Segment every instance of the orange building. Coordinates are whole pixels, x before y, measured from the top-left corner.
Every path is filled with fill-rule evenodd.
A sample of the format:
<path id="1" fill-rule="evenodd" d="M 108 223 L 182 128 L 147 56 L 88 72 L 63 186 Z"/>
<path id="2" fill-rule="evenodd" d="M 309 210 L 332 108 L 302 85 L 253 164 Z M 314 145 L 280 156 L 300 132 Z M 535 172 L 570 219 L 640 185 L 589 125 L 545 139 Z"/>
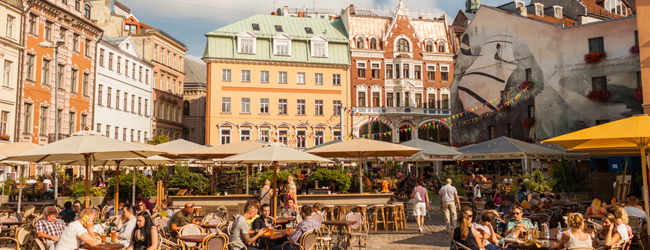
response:
<path id="1" fill-rule="evenodd" d="M 48 0 L 26 1 L 24 17 L 25 21 L 24 32 L 26 38 L 25 51 L 23 55 L 24 67 L 22 79 L 23 88 L 18 99 L 23 101 L 18 105 L 17 118 L 20 141 L 29 141 L 40 144 L 45 144 L 55 140 L 55 125 L 59 123 L 59 139 L 65 138 L 87 126 L 92 126 L 93 110 L 93 99 L 96 45 L 103 32 L 100 28 L 90 21 L 92 5 L 89 1 L 73 0 L 66 1 Z M 38 43 L 45 42 L 56 44 L 60 39 L 65 42 L 58 48 L 58 61 L 55 57 L 55 49 L 40 47 Z M 55 109 L 55 91 L 58 91 L 58 110 Z"/>

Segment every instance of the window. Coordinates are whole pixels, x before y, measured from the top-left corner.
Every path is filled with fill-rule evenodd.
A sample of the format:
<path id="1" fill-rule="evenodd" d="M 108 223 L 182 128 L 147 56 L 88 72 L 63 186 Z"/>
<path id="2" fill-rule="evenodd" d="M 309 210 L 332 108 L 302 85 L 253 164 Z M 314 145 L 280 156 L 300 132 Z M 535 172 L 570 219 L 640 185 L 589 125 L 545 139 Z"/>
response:
<path id="1" fill-rule="evenodd" d="M 72 69 L 71 72 L 70 90 L 71 93 L 77 93 L 77 86 L 78 70 L 76 69 Z"/>
<path id="2" fill-rule="evenodd" d="M 65 65 L 58 65 L 58 70 L 57 74 L 58 74 L 57 80 L 57 84 L 58 88 L 63 89 L 64 82 L 63 84 L 65 69 Z"/>
<path id="3" fill-rule="evenodd" d="M 11 86 L 13 62 L 9 61 L 10 60 L 5 60 L 4 62 L 3 81 L 3 86 Z"/>
<path id="4" fill-rule="evenodd" d="M 0 114 L 0 133 L 4 135 L 6 135 L 8 131 L 8 122 L 9 112 L 6 111 L 2 111 Z"/>
<path id="5" fill-rule="evenodd" d="M 136 71 L 136 63 L 133 63 L 132 72 L 132 79 L 136 79 L 136 73 L 135 75 Z"/>
<path id="6" fill-rule="evenodd" d="M 357 64 L 358 78 L 365 78 L 365 74 L 366 64 L 365 62 L 358 62 Z"/>
<path id="7" fill-rule="evenodd" d="M 258 30 L 259 31 L 260 30 L 259 25 L 260 24 L 254 23 L 252 25 L 253 30 Z"/>
<path id="8" fill-rule="evenodd" d="M 269 71 L 261 71 L 260 74 L 260 82 L 263 83 L 268 83 L 269 81 Z"/>
<path id="9" fill-rule="evenodd" d="M 174 52 L 173 59 L 172 68 L 176 68 L 177 64 L 176 66 L 176 58 L 177 56 Z"/>
<path id="10" fill-rule="evenodd" d="M 297 142 L 296 147 L 299 148 L 306 148 L 306 131 L 304 130 L 298 130 L 297 133 L 296 138 Z"/>
<path id="11" fill-rule="evenodd" d="M 324 140 L 324 131 L 322 130 L 317 130 L 316 132 L 315 130 L 314 141 L 314 146 L 316 146 L 322 144 Z"/>
<path id="12" fill-rule="evenodd" d="M 85 130 L 86 129 L 87 115 L 83 114 L 82 113 L 80 119 L 81 130 Z"/>
<path id="13" fill-rule="evenodd" d="M 415 103 L 417 108 L 422 108 L 422 94 L 420 93 L 416 93 L 415 96 Z"/>
<path id="14" fill-rule="evenodd" d="M 148 116 L 148 99 L 145 99 L 144 104 L 144 115 L 147 116 Z M 189 111 L 188 114 L 189 116 Z"/>
<path id="15" fill-rule="evenodd" d="M 428 52 L 433 52 L 433 42 L 429 40 L 430 41 L 426 41 L 425 44 L 425 51 Z"/>
<path id="16" fill-rule="evenodd" d="M 596 37 L 598 38 L 594 38 L 588 39 L 589 48 L 589 52 L 591 53 L 600 52 L 604 52 L 604 42 L 603 37 Z"/>
<path id="17" fill-rule="evenodd" d="M 404 64 L 403 67 L 403 77 L 405 78 L 409 78 L 410 76 L 410 65 L 408 64 Z"/>
<path id="18" fill-rule="evenodd" d="M 88 39 L 86 39 L 84 45 L 84 55 L 88 57 L 90 57 L 91 53 L 90 47 L 91 45 L 91 41 Z"/>
<path id="19" fill-rule="evenodd" d="M 445 42 L 441 41 L 439 41 L 438 44 L 438 52 L 441 53 L 445 53 L 446 51 L 446 46 Z"/>
<path id="20" fill-rule="evenodd" d="M 152 115 L 157 118 L 159 117 L 159 114 L 156 112 L 159 112 L 159 107 L 157 105 L 157 101 L 155 100 L 153 100 L 153 107 L 152 105 L 153 110 Z"/>
<path id="21" fill-rule="evenodd" d="M 37 23 L 37 19 L 38 17 L 36 15 L 30 14 L 29 21 L 29 34 L 36 35 L 37 30 L 38 28 Z"/>
<path id="22" fill-rule="evenodd" d="M 241 42 L 240 53 L 249 54 L 254 54 L 254 39 L 242 39 L 244 38 L 240 39 Z"/>
<path id="23" fill-rule="evenodd" d="M 119 110 L 120 108 L 120 102 L 121 92 L 120 90 L 116 90 L 115 101 L 115 108 Z"/>
<path id="24" fill-rule="evenodd" d="M 562 9 L 560 8 L 554 8 L 554 14 L 556 18 L 561 19 L 562 19 Z"/>
<path id="25" fill-rule="evenodd" d="M 321 73 L 315 73 L 315 84 L 318 85 L 322 85 L 323 83 L 323 74 Z"/>
<path id="26" fill-rule="evenodd" d="M 131 113 L 135 114 L 135 95 L 131 95 Z"/>
<path id="27" fill-rule="evenodd" d="M 333 137 L 337 139 L 341 139 L 341 130 L 339 129 L 335 130 L 332 130 Z"/>
<path id="28" fill-rule="evenodd" d="M 88 86 L 89 74 L 87 73 L 83 73 L 82 86 L 82 91 L 84 96 L 88 96 Z"/>
<path id="29" fill-rule="evenodd" d="M 404 99 L 405 107 L 410 107 L 410 94 L 409 92 L 405 92 L 404 95 Z"/>
<path id="30" fill-rule="evenodd" d="M 230 113 L 230 97 L 221 97 L 221 113 Z"/>
<path id="31" fill-rule="evenodd" d="M 286 130 L 279 130 L 278 133 L 278 141 L 283 144 L 288 145 L 288 131 Z"/>
<path id="32" fill-rule="evenodd" d="M 297 73 L 297 84 L 305 84 L 305 73 Z"/>
<path id="33" fill-rule="evenodd" d="M 507 128 L 506 135 L 508 137 L 512 137 L 512 124 L 507 124 Z"/>
<path id="34" fill-rule="evenodd" d="M 261 129 L 260 132 L 259 137 L 260 137 L 259 139 L 268 143 L 269 142 L 270 130 L 268 129 Z"/>
<path id="35" fill-rule="evenodd" d="M 357 95 L 358 95 L 357 100 L 357 106 L 360 107 L 366 107 L 366 93 L 364 92 L 358 92 Z"/>
<path id="36" fill-rule="evenodd" d="M 41 107 L 40 111 L 39 124 L 39 135 L 44 136 L 47 134 L 47 124 L 48 108 L 46 107 Z"/>
<path id="37" fill-rule="evenodd" d="M 313 31 L 311 27 L 305 27 L 305 30 L 307 34 L 313 34 Z"/>
<path id="38" fill-rule="evenodd" d="M 401 93 L 399 92 L 395 92 L 395 103 L 397 107 L 401 107 Z"/>
<path id="39" fill-rule="evenodd" d="M 104 49 L 100 49 L 99 60 L 98 58 L 99 64 L 100 67 L 104 67 L 104 57 L 105 51 Z M 112 55 L 112 53 L 109 53 L 109 69 L 111 68 L 110 65 L 110 61 L 111 61 L 110 59 Z"/>
<path id="40" fill-rule="evenodd" d="M 531 81 L 532 83 L 532 69 L 529 68 L 525 69 L 526 82 L 527 81 Z"/>
<path id="41" fill-rule="evenodd" d="M 121 58 L 119 55 L 117 58 L 117 64 L 116 66 L 118 75 L 120 72 L 121 74 Z"/>
<path id="42" fill-rule="evenodd" d="M 535 114 L 535 106 L 533 105 L 529 105 L 528 108 L 528 118 L 534 118 Z"/>
<path id="43" fill-rule="evenodd" d="M 44 59 L 42 65 L 42 72 L 41 76 L 42 80 L 41 84 L 44 85 L 49 85 L 49 77 L 50 61 Z"/>
<path id="44" fill-rule="evenodd" d="M 380 64 L 378 63 L 372 63 L 371 66 L 372 74 L 372 78 L 379 78 L 380 76 Z"/>
<path id="45" fill-rule="evenodd" d="M 342 85 L 341 84 L 341 75 L 339 74 L 333 74 L 333 85 L 338 86 Z"/>
<path id="46" fill-rule="evenodd" d="M 441 81 L 448 81 L 448 75 L 449 67 L 447 66 L 440 66 L 441 76 Z"/>
<path id="47" fill-rule="evenodd" d="M 161 48 L 160 59 L 161 64 L 163 61 L 164 63 L 164 59 L 165 51 L 164 53 L 165 49 L 163 48 Z"/>
<path id="48" fill-rule="evenodd" d="M 139 67 L 138 76 L 138 81 L 141 82 L 143 81 L 142 76 L 143 71 L 143 67 L 141 66 Z"/>
<path id="49" fill-rule="evenodd" d="M 58 110 L 57 115 L 58 113 L 58 117 L 56 121 L 56 126 L 58 127 L 58 131 L 61 132 L 63 128 L 62 124 L 63 114 L 63 110 Z"/>
<path id="50" fill-rule="evenodd" d="M 323 100 L 315 100 L 315 115 L 323 115 Z"/>
<path id="51" fill-rule="evenodd" d="M 543 10 L 542 5 L 535 5 L 535 11 L 537 16 L 543 16 Z"/>
<path id="52" fill-rule="evenodd" d="M 602 120 L 596 120 L 596 125 L 600 125 L 605 124 L 610 122 L 610 121 L 609 119 L 606 119 Z"/>
<path id="53" fill-rule="evenodd" d="M 52 22 L 48 21 L 47 20 L 45 25 L 44 32 L 44 39 L 47 40 L 52 41 L 51 33 L 52 31 Z"/>
<path id="54" fill-rule="evenodd" d="M 91 10 L 90 5 L 86 4 L 84 7 L 84 16 L 86 19 L 90 19 L 91 17 Z"/>
<path id="55" fill-rule="evenodd" d="M 313 51 L 312 56 L 315 57 L 327 57 L 328 53 L 328 44 L 325 42 L 313 42 Z"/>
<path id="56" fill-rule="evenodd" d="M 333 114 L 336 116 L 340 116 L 342 111 L 341 108 L 342 108 L 342 104 L 341 101 L 337 100 L 334 100 L 333 103 Z"/>
<path id="57" fill-rule="evenodd" d="M 130 141 L 134 141 L 134 139 L 135 129 L 131 129 L 130 137 Z"/>
<path id="58" fill-rule="evenodd" d="M 75 113 L 71 112 L 69 113 L 68 128 L 68 135 L 72 135 L 76 131 L 75 124 Z"/>
<path id="59" fill-rule="evenodd" d="M 305 115 L 306 108 L 305 105 L 305 100 L 297 100 L 297 115 Z"/>
<path id="60" fill-rule="evenodd" d="M 34 79 L 34 58 L 35 56 L 31 54 L 27 54 L 26 67 L 26 79 L 29 80 L 33 81 Z"/>
<path id="61" fill-rule="evenodd" d="M 75 0 L 75 9 L 76 11 L 80 11 L 81 9 L 81 0 Z"/>
<path id="62" fill-rule="evenodd" d="M 388 79 L 392 79 L 393 77 L 393 65 L 391 64 L 387 64 L 386 67 L 386 78 Z"/>
<path id="63" fill-rule="evenodd" d="M 114 55 L 113 53 L 109 53 L 108 62 L 108 68 L 109 70 L 113 70 L 113 59 Z M 102 65 L 99 66 L 103 66 L 103 49 L 100 52 L 100 62 Z"/>
<path id="64" fill-rule="evenodd" d="M 250 82 L 250 70 L 242 70 L 241 75 L 241 81 L 244 82 Z"/>
<path id="65" fill-rule="evenodd" d="M 400 64 L 395 64 L 395 78 L 398 79 L 400 78 Z"/>
<path id="66" fill-rule="evenodd" d="M 25 106 L 24 117 L 23 129 L 23 133 L 26 133 L 31 134 L 31 120 L 32 108 L 32 104 L 26 103 L 23 105 Z"/>
<path id="67" fill-rule="evenodd" d="M 6 32 L 6 36 L 12 38 L 13 38 L 13 29 L 14 25 L 15 17 L 8 15 L 7 16 Z"/>
<path id="68" fill-rule="evenodd" d="M 128 107 L 128 93 L 126 92 L 124 92 L 124 111 L 127 112 L 129 111 L 127 111 Z"/>
<path id="69" fill-rule="evenodd" d="M 287 82 L 287 72 L 279 72 L 278 75 L 278 82 L 281 83 L 286 84 Z"/>
<path id="70" fill-rule="evenodd" d="M 147 84 L 149 84 L 148 78 L 149 80 L 149 69 L 146 69 L 145 74 L 145 84 L 149 85 Z"/>
<path id="71" fill-rule="evenodd" d="M 489 126 L 489 139 L 495 139 L 496 137 L 496 127 L 494 126 Z"/>
<path id="72" fill-rule="evenodd" d="M 274 41 L 275 45 L 275 55 L 279 55 L 286 56 L 290 55 L 290 42 L 292 41 Z"/>
<path id="73" fill-rule="evenodd" d="M 142 114 L 141 110 L 142 112 L 142 97 L 138 97 L 138 115 L 141 115 Z"/>
<path id="74" fill-rule="evenodd" d="M 397 49 L 398 52 L 409 52 L 410 48 L 409 47 L 409 43 L 406 39 L 402 38 L 398 40 Z"/>
<path id="75" fill-rule="evenodd" d="M 268 114 L 269 112 L 269 99 L 267 98 L 261 98 L 260 101 L 260 111 L 258 111 L 262 114 Z"/>
<path id="76" fill-rule="evenodd" d="M 241 98 L 241 113 L 250 113 L 250 98 Z"/>
<path id="77" fill-rule="evenodd" d="M 227 129 L 222 129 L 221 132 L 221 144 L 228 144 L 230 143 L 231 135 L 231 130 Z"/>
<path id="78" fill-rule="evenodd" d="M 245 130 L 241 130 L 240 135 L 240 141 L 248 141 L 252 138 L 250 137 L 251 131 L 247 129 Z"/>
<path id="79" fill-rule="evenodd" d="M 63 40 L 64 41 L 66 41 L 66 36 L 67 30 L 62 28 L 60 28 L 59 31 L 59 38 Z"/>
<path id="80" fill-rule="evenodd" d="M 378 92 L 372 92 L 372 107 L 378 107 L 382 106 L 380 104 L 380 93 Z"/>
<path id="81" fill-rule="evenodd" d="M 98 105 L 102 105 L 102 99 L 103 85 L 99 84 L 98 86 L 97 99 L 97 103 Z"/>
<path id="82" fill-rule="evenodd" d="M 447 109 L 451 108 L 449 106 L 449 95 L 447 94 L 442 94 L 441 97 L 441 107 L 439 107 L 443 109 Z"/>
<path id="83" fill-rule="evenodd" d="M 427 66 L 427 80 L 429 80 L 434 81 L 435 79 L 435 72 L 436 66 L 434 65 L 432 66 Z"/>
<path id="84" fill-rule="evenodd" d="M 603 77 L 593 77 L 592 80 L 592 90 L 607 90 L 607 80 L 605 76 L 601 76 Z"/>
<path id="85" fill-rule="evenodd" d="M 157 62 L 158 58 L 158 44 L 154 44 L 154 60 L 156 60 Z"/>
<path id="86" fill-rule="evenodd" d="M 128 77 L 129 67 L 128 69 L 129 65 L 128 67 L 129 63 L 129 60 L 125 60 L 124 75 Z"/>
<path id="87" fill-rule="evenodd" d="M 389 92 L 387 93 L 386 94 L 386 106 L 389 107 L 393 107 L 393 93 Z"/>
<path id="88" fill-rule="evenodd" d="M 356 47 L 359 49 L 363 49 L 364 45 L 363 47 L 363 38 L 360 37 L 356 39 Z"/>
<path id="89" fill-rule="evenodd" d="M 122 135 L 123 141 L 126 141 L 127 139 L 127 128 L 123 128 L 123 132 Z"/>
<path id="90" fill-rule="evenodd" d="M 377 49 L 377 40 L 375 38 L 371 38 L 370 41 L 370 49 Z"/>
<path id="91" fill-rule="evenodd" d="M 275 28 L 276 32 L 283 32 L 282 26 L 280 25 L 275 25 Z"/>
<path id="92" fill-rule="evenodd" d="M 119 139 L 119 126 L 116 126 L 115 129 L 114 133 L 114 137 L 116 140 Z"/>
<path id="93" fill-rule="evenodd" d="M 435 94 L 428 94 L 428 100 L 427 98 L 428 103 L 427 108 L 431 109 L 435 108 L 436 96 Z"/>
<path id="94" fill-rule="evenodd" d="M 421 80 L 421 66 L 419 65 L 415 65 L 414 68 L 414 79 Z"/>
<path id="95" fill-rule="evenodd" d="M 222 69 L 222 81 L 227 81 L 227 82 L 231 81 L 231 70 L 229 69 Z"/>
<path id="96" fill-rule="evenodd" d="M 278 114 L 281 114 L 286 115 L 287 113 L 287 99 L 279 99 Z"/>
<path id="97" fill-rule="evenodd" d="M 77 52 L 79 52 L 79 41 L 80 35 L 76 34 L 73 34 L 73 50 Z"/>
<path id="98" fill-rule="evenodd" d="M 96 127 L 97 125 L 97 132 L 100 133 L 101 133 L 101 124 L 99 123 L 97 123 Z"/>

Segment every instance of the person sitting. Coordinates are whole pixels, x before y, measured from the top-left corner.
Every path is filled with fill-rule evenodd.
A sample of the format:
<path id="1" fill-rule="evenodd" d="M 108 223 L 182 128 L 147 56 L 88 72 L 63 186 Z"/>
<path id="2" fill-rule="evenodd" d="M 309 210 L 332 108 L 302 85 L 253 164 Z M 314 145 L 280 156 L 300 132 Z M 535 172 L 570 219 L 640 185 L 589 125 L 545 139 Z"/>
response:
<path id="1" fill-rule="evenodd" d="M 562 208 L 566 207 L 565 201 L 561 200 L 561 196 L 560 194 L 556 194 L 555 197 L 555 199 L 550 203 L 551 207 L 562 207 Z"/>
<path id="2" fill-rule="evenodd" d="M 171 220 L 171 225 L 170 227 L 172 232 L 175 233 L 179 231 L 182 227 L 193 222 L 194 218 L 194 204 L 192 203 L 186 203 L 184 209 L 179 212 L 175 213 Z"/>
<path id="3" fill-rule="evenodd" d="M 595 198 L 592 202 L 591 206 L 588 208 L 584 215 L 586 216 L 584 217 L 594 217 L 599 218 L 603 216 L 606 212 L 605 208 L 601 207 L 601 200 L 597 198 Z"/>
<path id="4" fill-rule="evenodd" d="M 54 190 L 52 185 L 52 181 L 51 181 L 49 176 L 46 176 L 44 180 L 42 181 L 43 183 L 43 188 L 46 190 L 45 197 L 49 198 L 53 198 L 53 196 Z"/>
<path id="5" fill-rule="evenodd" d="M 146 206 L 142 200 L 136 202 L 137 206 L 135 209 L 139 209 L 135 212 L 136 216 L 142 214 L 148 214 L 150 218 L 151 215 L 149 211 L 149 210 L 146 209 Z"/>
<path id="6" fill-rule="evenodd" d="M 295 185 L 288 185 L 287 194 L 286 193 L 285 204 L 285 208 L 287 209 L 291 209 L 296 210 L 298 204 L 297 199 L 296 189 Z M 289 201 L 294 201 L 291 203 L 289 203 Z M 294 205 L 292 206 L 288 205 L 290 204 Z"/>
<path id="7" fill-rule="evenodd" d="M 264 205 L 265 204 L 270 204 L 271 202 L 271 198 L 273 194 L 273 190 L 270 187 L 271 182 L 267 179 L 266 179 L 264 183 L 264 185 L 260 191 L 259 198 L 260 204 Z"/>
<path id="8" fill-rule="evenodd" d="M 511 210 L 516 206 L 510 202 L 510 198 L 508 196 L 504 196 L 502 201 L 501 202 L 501 206 L 500 204 L 497 208 L 497 212 L 504 214 L 510 214 Z"/>
<path id="9" fill-rule="evenodd" d="M 493 228 L 492 223 L 496 218 L 494 213 L 488 213 L 481 213 L 480 219 L 478 223 L 472 223 L 472 227 L 476 228 L 479 231 L 483 231 L 486 236 L 484 246 L 485 244 L 485 249 L 490 250 L 498 250 L 499 240 L 501 240 L 501 236 L 499 236 Z"/>
<path id="10" fill-rule="evenodd" d="M 157 227 L 153 224 L 149 215 L 145 213 L 141 213 L 141 214 L 137 216 L 135 229 L 133 231 L 131 238 L 131 242 L 127 250 L 156 250 L 158 243 L 158 234 Z"/>
<path id="11" fill-rule="evenodd" d="M 507 238 L 518 238 L 522 236 L 522 232 L 530 228 L 534 227 L 530 220 L 523 220 L 523 211 L 521 207 L 516 207 L 511 210 L 511 214 L 513 217 L 513 219 L 509 221 L 506 227 L 506 232 Z"/>
<path id="12" fill-rule="evenodd" d="M 238 242 L 244 244 L 248 250 L 259 250 L 261 249 L 251 245 L 256 241 L 256 240 L 266 232 L 266 229 L 259 229 L 256 234 L 252 238 L 250 235 L 249 227 L 246 221 L 253 218 L 258 212 L 258 208 L 251 204 L 249 204 L 244 209 L 245 213 L 237 217 L 233 223 L 230 232 L 230 242 Z M 232 245 L 231 248 L 233 250 L 239 250 L 243 249 L 243 245 Z"/>
<path id="13" fill-rule="evenodd" d="M 74 213 L 74 212 L 72 208 L 72 202 L 68 201 L 67 200 L 64 204 L 64 208 L 59 214 L 60 217 L 59 218 L 63 219 L 66 215 L 68 213 Z"/>
<path id="14" fill-rule="evenodd" d="M 301 214 L 303 221 L 298 224 L 293 233 L 289 238 L 289 242 L 295 244 L 299 244 L 301 238 L 303 234 L 312 230 L 320 229 L 321 225 L 317 220 L 312 218 L 313 211 L 311 206 L 303 206 L 301 210 Z M 283 244 L 275 246 L 271 250 L 291 250 L 298 249 L 291 244 Z"/>
<path id="15" fill-rule="evenodd" d="M 315 203 L 312 207 L 314 213 L 322 214 L 322 210 L 324 206 L 323 204 L 319 202 L 320 203 Z"/>
<path id="16" fill-rule="evenodd" d="M 303 177 L 301 186 L 300 191 L 300 193 L 308 194 L 309 186 L 309 182 L 308 178 L 304 178 Z"/>
<path id="17" fill-rule="evenodd" d="M 141 192 L 140 194 L 138 194 L 136 202 L 139 201 L 141 201 L 145 204 L 147 211 L 148 209 L 150 213 L 150 215 L 153 209 L 153 205 L 149 202 L 148 198 L 147 200 Z"/>
<path id="18" fill-rule="evenodd" d="M 104 182 L 102 177 L 98 175 L 97 180 L 93 186 L 96 187 L 101 188 L 105 188 L 106 186 L 105 182 Z"/>
<path id="19" fill-rule="evenodd" d="M 79 249 L 82 243 L 87 244 L 92 247 L 95 247 L 100 244 L 93 230 L 95 217 L 94 212 L 90 209 L 85 209 L 79 212 L 78 219 L 71 222 L 69 224 L 65 229 L 59 238 L 56 245 L 56 250 L 72 250 Z"/>
<path id="20" fill-rule="evenodd" d="M 638 199 L 634 196 L 630 196 L 628 199 L 628 204 L 624 208 L 628 215 L 629 216 L 637 217 L 647 221 L 647 214 L 642 210 L 638 208 Z"/>
<path id="21" fill-rule="evenodd" d="M 172 209 L 168 208 L 172 205 L 172 201 L 170 200 L 164 200 L 161 204 L 161 210 L 159 214 L 159 216 L 163 217 L 167 217 L 171 219 L 174 214 Z"/>
<path id="22" fill-rule="evenodd" d="M 248 202 L 247 200 L 246 206 L 250 205 L 255 206 L 260 212 L 261 208 L 259 201 L 255 200 L 249 200 Z M 260 217 L 257 213 L 253 218 L 249 219 L 246 221 L 250 228 L 251 226 L 252 228 L 252 223 L 258 218 Z"/>
<path id="23" fill-rule="evenodd" d="M 118 206 L 118 214 L 116 215 L 120 216 L 122 214 L 125 203 L 124 201 L 119 201 Z M 110 218 L 116 216 L 115 213 L 115 209 L 114 207 L 110 209 L 109 210 L 107 213 L 107 218 Z"/>
<path id="24" fill-rule="evenodd" d="M 35 226 L 36 232 L 38 237 L 44 240 L 46 250 L 54 250 L 55 246 L 66 227 L 65 223 L 62 219 L 57 219 L 57 215 L 55 207 L 49 207 L 45 212 L 45 218 L 38 221 Z"/>
<path id="25" fill-rule="evenodd" d="M 130 244 L 130 239 L 131 241 L 133 231 L 136 226 L 137 218 L 135 217 L 133 208 L 128 204 L 124 206 L 122 215 L 116 226 L 117 228 L 118 238 L 119 242 L 125 246 L 123 247 L 128 247 Z"/>
<path id="26" fill-rule="evenodd" d="M 616 197 L 611 197 L 603 206 L 607 208 L 608 207 L 615 205 L 621 205 L 620 201 L 619 203 Z"/>
<path id="27" fill-rule="evenodd" d="M 336 182 L 332 180 L 330 183 L 330 187 L 329 188 L 331 193 L 335 193 L 339 191 L 338 190 L 336 187 Z"/>
<path id="28" fill-rule="evenodd" d="M 288 199 L 286 202 L 285 207 L 286 209 L 290 209 L 295 211 L 297 210 L 297 206 L 295 204 L 293 199 Z"/>
<path id="29" fill-rule="evenodd" d="M 616 219 L 614 215 L 610 213 L 605 213 L 601 218 L 601 223 L 602 229 L 600 229 L 597 235 L 594 240 L 593 247 L 602 246 L 610 247 L 621 240 L 621 236 L 616 229 Z"/>
<path id="30" fill-rule="evenodd" d="M 614 215 L 616 228 L 617 231 L 621 237 L 621 240 L 628 240 L 633 235 L 631 227 L 628 225 L 629 221 L 628 215 L 626 211 L 623 207 L 615 205 L 611 205 L 607 210 Z"/>
<path id="31" fill-rule="evenodd" d="M 582 214 L 578 213 L 571 213 L 568 215 L 568 219 L 567 223 L 569 228 L 561 237 L 558 243 L 550 247 L 552 249 L 556 248 L 561 249 L 570 249 L 574 247 L 579 247 L 592 248 L 592 240 L 591 236 L 587 233 L 583 231 L 584 223 L 584 219 Z"/>
<path id="32" fill-rule="evenodd" d="M 261 206 L 261 215 L 255 219 L 251 225 L 252 230 L 256 233 L 261 229 L 266 229 L 268 224 L 269 225 L 273 223 L 269 217 L 270 215 L 270 206 L 269 204 L 265 204 Z"/>
<path id="33" fill-rule="evenodd" d="M 467 213 L 460 212 L 462 213 L 458 213 L 458 227 L 454 229 L 451 233 L 451 238 L 458 243 L 472 250 L 480 250 L 485 248 L 485 241 L 482 234 L 474 227 L 472 227 L 470 223 L 471 219 Z"/>
<path id="34" fill-rule="evenodd" d="M 500 219 L 501 217 L 499 213 L 496 209 L 497 209 L 497 205 L 493 202 L 494 201 L 488 200 L 485 205 L 485 209 L 481 212 L 481 216 L 485 213 L 493 213 L 495 216 L 495 218 L 499 218 Z"/>
<path id="35" fill-rule="evenodd" d="M 82 209 L 81 203 L 79 200 L 75 200 L 72 207 L 73 212 L 68 212 L 63 218 L 63 219 L 65 223 L 69 223 L 78 219 L 79 217 L 79 215 Z"/>

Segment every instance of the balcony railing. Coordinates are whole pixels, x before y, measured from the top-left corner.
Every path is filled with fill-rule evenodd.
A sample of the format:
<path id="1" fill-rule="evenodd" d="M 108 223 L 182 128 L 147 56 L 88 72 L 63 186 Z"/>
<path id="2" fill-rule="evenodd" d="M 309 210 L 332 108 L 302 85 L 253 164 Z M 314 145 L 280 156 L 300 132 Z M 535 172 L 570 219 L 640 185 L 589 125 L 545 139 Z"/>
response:
<path id="1" fill-rule="evenodd" d="M 354 112 L 373 114 L 411 114 L 434 115 L 449 115 L 451 114 L 449 109 L 435 109 L 411 107 L 372 107 L 364 108 L 358 107 L 353 109 Z"/>

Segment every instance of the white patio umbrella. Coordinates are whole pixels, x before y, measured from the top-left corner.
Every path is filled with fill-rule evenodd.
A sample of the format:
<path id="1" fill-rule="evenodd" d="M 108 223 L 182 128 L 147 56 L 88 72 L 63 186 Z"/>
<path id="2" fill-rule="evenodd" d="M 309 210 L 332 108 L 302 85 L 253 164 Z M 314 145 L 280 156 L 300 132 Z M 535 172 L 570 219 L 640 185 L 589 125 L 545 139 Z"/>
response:
<path id="1" fill-rule="evenodd" d="M 275 205 L 277 200 L 277 175 L 278 163 L 307 163 L 330 162 L 330 160 L 292 148 L 282 143 L 276 143 L 267 144 L 260 148 L 222 159 L 223 162 L 244 163 L 273 163 L 273 205 L 274 203 L 273 213 L 274 217 L 276 213 L 276 209 Z"/>
<path id="2" fill-rule="evenodd" d="M 112 159 L 146 158 L 152 156 L 164 153 L 159 150 L 140 146 L 115 139 L 106 137 L 96 132 L 87 130 L 74 133 L 71 137 L 54 142 L 41 147 L 36 148 L 17 154 L 6 159 L 7 160 L 32 161 L 37 163 L 44 162 L 84 161 L 86 170 L 86 198 L 85 196 L 86 207 L 89 207 L 89 202 L 90 162 L 95 160 Z"/>
<path id="3" fill-rule="evenodd" d="M 6 156 L 12 156 L 41 146 L 41 145 L 28 142 L 17 142 L 13 143 L 0 144 L 0 159 L 8 158 Z M 15 166 L 19 172 L 19 196 L 18 201 L 17 212 L 20 212 L 22 197 L 22 183 L 23 173 L 22 169 L 24 165 L 30 164 L 30 162 L 25 161 L 5 160 L 0 161 L 0 166 Z M 3 184 L 2 191 L 4 195 L 4 185 L 5 179 L 3 179 Z M 3 199 L 1 203 L 4 203 Z"/>

